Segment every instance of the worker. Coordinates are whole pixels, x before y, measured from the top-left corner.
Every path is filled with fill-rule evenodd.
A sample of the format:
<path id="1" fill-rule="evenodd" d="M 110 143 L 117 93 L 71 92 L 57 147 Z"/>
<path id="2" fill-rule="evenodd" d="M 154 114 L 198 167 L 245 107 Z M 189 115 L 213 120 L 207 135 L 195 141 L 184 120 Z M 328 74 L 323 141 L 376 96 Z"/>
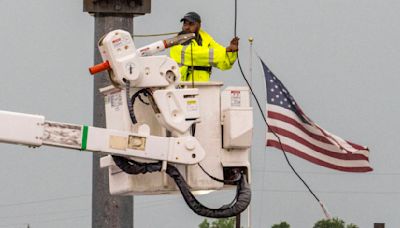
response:
<path id="1" fill-rule="evenodd" d="M 195 38 L 181 45 L 177 45 L 171 48 L 170 52 L 170 56 L 177 62 L 180 67 L 181 81 L 209 81 L 212 69 L 213 66 L 221 70 L 226 70 L 230 69 L 236 60 L 238 55 L 239 38 L 235 37 L 232 39 L 229 46 L 225 47 L 219 44 L 206 32 L 201 27 L 201 16 L 195 12 L 190 12 L 185 14 L 181 20 L 183 22 L 182 31 L 178 34 L 195 33 Z"/>

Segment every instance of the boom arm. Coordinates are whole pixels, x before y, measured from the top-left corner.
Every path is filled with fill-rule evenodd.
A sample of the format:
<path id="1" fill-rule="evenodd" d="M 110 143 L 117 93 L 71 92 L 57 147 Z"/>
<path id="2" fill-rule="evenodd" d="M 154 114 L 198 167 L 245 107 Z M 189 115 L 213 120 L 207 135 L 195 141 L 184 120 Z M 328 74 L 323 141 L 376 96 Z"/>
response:
<path id="1" fill-rule="evenodd" d="M 138 133 L 129 132 L 110 129 L 99 128 L 88 126 L 46 121 L 43 116 L 18 113 L 12 112 L 0 111 L 0 141 L 5 143 L 20 144 L 33 147 L 38 147 L 42 145 L 60 147 L 95 152 L 101 152 L 128 157 L 133 157 L 151 159 L 165 161 L 180 164 L 195 164 L 201 161 L 204 157 L 205 153 L 195 138 L 191 136 L 181 137 L 163 137 L 151 136 L 145 128 L 139 129 Z"/>

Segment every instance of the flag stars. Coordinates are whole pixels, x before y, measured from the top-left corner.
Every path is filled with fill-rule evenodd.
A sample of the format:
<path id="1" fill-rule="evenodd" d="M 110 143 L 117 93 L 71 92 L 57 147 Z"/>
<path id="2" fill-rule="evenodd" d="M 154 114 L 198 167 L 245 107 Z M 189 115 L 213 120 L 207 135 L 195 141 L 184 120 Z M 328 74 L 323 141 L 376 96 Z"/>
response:
<path id="1" fill-rule="evenodd" d="M 267 100 L 269 104 L 271 104 L 279 106 L 286 109 L 290 109 L 291 110 L 296 109 L 296 103 L 295 103 L 293 98 L 290 94 L 286 89 L 284 85 L 280 82 L 278 78 L 271 73 L 269 73 L 267 79 L 266 77 L 267 87 L 267 96 L 268 96 Z"/>

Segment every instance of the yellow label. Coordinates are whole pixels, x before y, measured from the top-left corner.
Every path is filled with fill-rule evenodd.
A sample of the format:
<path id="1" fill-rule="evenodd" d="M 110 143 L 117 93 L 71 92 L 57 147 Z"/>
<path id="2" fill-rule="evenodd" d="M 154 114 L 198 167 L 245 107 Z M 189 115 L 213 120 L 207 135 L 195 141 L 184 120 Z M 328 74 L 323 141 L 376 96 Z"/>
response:
<path id="1" fill-rule="evenodd" d="M 145 150 L 146 138 L 147 137 L 143 137 L 130 135 L 129 138 L 128 143 L 128 147 L 129 149 L 142 150 L 142 151 Z"/>
<path id="2" fill-rule="evenodd" d="M 115 149 L 122 150 L 126 150 L 126 149 L 128 145 L 128 138 L 126 137 L 117 136 L 113 136 L 111 135 L 109 139 L 109 144 L 110 148 Z"/>

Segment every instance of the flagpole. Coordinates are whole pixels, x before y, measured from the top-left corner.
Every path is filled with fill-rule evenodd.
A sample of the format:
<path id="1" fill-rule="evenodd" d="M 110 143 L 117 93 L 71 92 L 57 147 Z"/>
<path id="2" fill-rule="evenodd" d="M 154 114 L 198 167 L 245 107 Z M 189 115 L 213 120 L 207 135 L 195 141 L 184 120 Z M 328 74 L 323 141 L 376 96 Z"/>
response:
<path id="1" fill-rule="evenodd" d="M 248 38 L 250 51 L 249 52 L 249 79 L 251 87 L 253 87 L 252 72 L 253 74 L 252 65 L 253 48 L 253 44 L 254 38 L 252 37 L 250 37 Z M 250 105 L 252 102 L 252 98 L 250 101 Z"/>
<path id="2" fill-rule="evenodd" d="M 253 37 L 249 37 L 248 39 L 249 43 L 249 75 L 250 86 L 253 87 L 252 73 L 253 73 L 252 65 L 253 49 L 253 43 L 254 39 Z M 250 205 L 247 210 L 247 217 L 248 215 L 247 222 L 247 227 L 250 228 L 251 228 L 251 205 Z M 251 96 L 250 102 L 250 106 L 252 106 L 252 100 L 253 98 Z M 251 151 L 249 157 L 251 163 Z"/>

